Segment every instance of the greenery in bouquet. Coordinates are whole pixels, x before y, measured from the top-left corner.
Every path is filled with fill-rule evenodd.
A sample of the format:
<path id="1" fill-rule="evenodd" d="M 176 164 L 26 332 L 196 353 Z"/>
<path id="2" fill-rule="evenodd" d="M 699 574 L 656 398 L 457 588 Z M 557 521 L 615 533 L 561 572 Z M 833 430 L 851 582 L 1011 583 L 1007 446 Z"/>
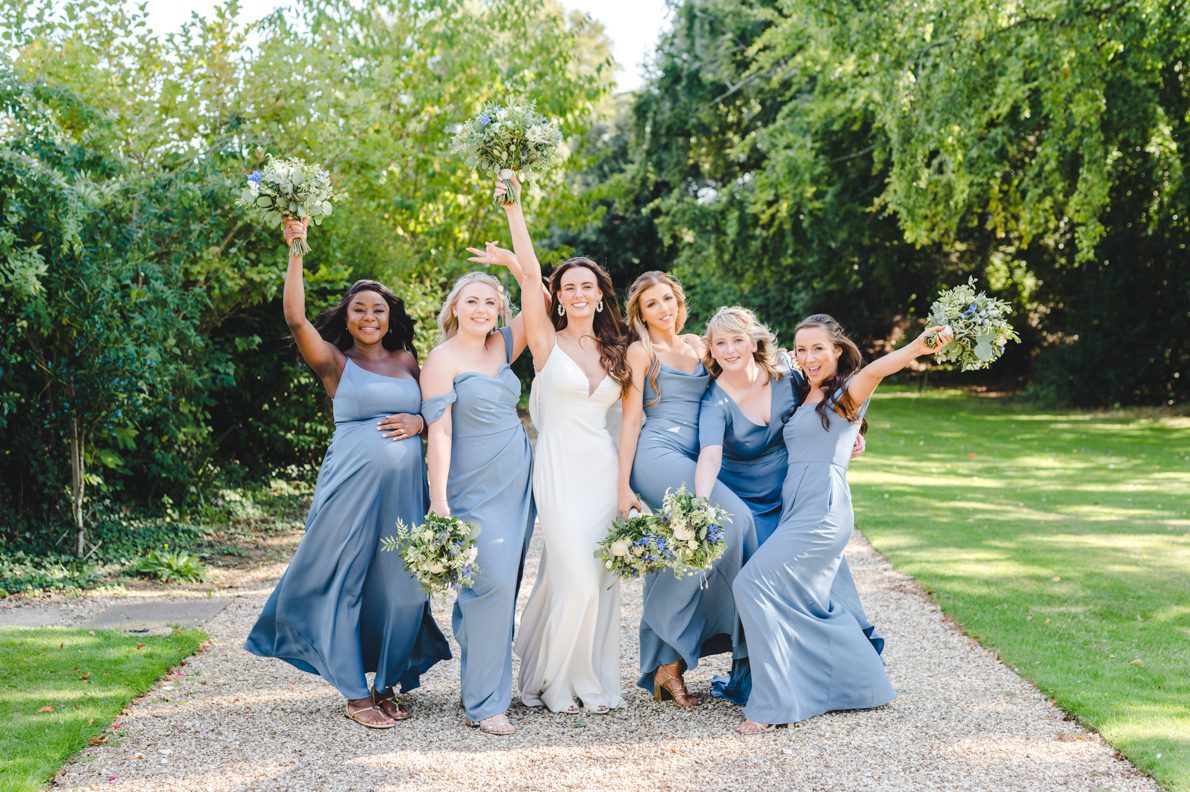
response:
<path id="1" fill-rule="evenodd" d="M 247 184 L 241 191 L 238 204 L 261 212 L 269 219 L 282 223 L 286 217 L 301 219 L 308 217 L 317 225 L 332 212 L 332 202 L 336 197 L 327 171 L 317 164 L 307 164 L 301 158 L 278 159 L 270 155 L 264 169 L 255 171 L 247 177 Z M 294 256 L 305 255 L 310 250 L 304 239 L 295 239 L 291 245 L 290 254 Z"/>
<path id="2" fill-rule="evenodd" d="M 675 491 L 667 489 L 658 518 L 657 528 L 670 552 L 666 565 L 672 569 L 676 578 L 700 573 L 704 578 L 714 562 L 724 554 L 726 548 L 723 524 L 732 522 L 729 514 L 706 498 L 697 496 L 687 490 L 684 484 Z"/>
<path id="3" fill-rule="evenodd" d="M 396 536 L 381 537 L 381 550 L 387 552 L 398 551 L 408 570 L 430 596 L 443 595 L 473 586 L 475 575 L 479 570 L 476 561 L 478 550 L 475 540 L 480 533 L 479 525 L 453 517 L 443 517 L 431 512 L 420 526 L 409 526 L 398 519 Z"/>
<path id="4" fill-rule="evenodd" d="M 533 101 L 485 105 L 478 116 L 462 125 L 452 141 L 452 150 L 465 156 L 468 162 L 478 169 L 498 173 L 503 180 L 507 191 L 497 202 L 512 205 L 520 200 L 511 183 L 512 173 L 517 173 L 522 180 L 529 178 L 534 168 L 546 167 L 561 154 L 562 135 L 558 128 L 537 111 Z"/>
<path id="5" fill-rule="evenodd" d="M 972 277 L 968 283 L 942 292 L 932 305 L 927 323 L 932 326 L 948 326 L 954 331 L 954 341 L 937 353 L 936 358 L 939 362 L 958 363 L 963 371 L 984 369 L 1000 357 L 1009 341 L 1020 342 L 1019 337 L 1009 322 L 1010 306 L 1004 301 L 991 297 L 975 288 L 976 282 Z"/>
<path id="6" fill-rule="evenodd" d="M 614 576 L 621 578 L 630 579 L 661 570 L 672 555 L 665 538 L 658 533 L 657 520 L 653 515 L 633 513 L 626 519 L 618 518 L 614 520 L 607 534 L 597 545 L 595 555 Z"/>

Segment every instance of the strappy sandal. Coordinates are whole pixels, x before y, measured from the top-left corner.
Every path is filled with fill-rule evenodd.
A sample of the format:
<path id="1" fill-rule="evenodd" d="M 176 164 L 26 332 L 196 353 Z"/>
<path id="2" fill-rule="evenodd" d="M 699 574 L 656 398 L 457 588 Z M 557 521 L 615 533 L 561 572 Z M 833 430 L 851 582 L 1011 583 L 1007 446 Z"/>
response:
<path id="1" fill-rule="evenodd" d="M 584 710 L 588 713 L 596 715 L 606 715 L 612 710 L 606 705 L 600 705 L 591 708 L 587 708 Z"/>
<path id="2" fill-rule="evenodd" d="M 578 715 L 582 710 L 577 704 L 573 704 L 565 709 L 560 711 L 563 714 Z"/>
<path id="3" fill-rule="evenodd" d="M 746 721 L 736 728 L 736 733 L 743 735 L 755 735 L 765 733 L 774 730 L 777 726 L 774 724 L 763 724 L 750 721 Z"/>
<path id="4" fill-rule="evenodd" d="M 500 736 L 505 736 L 513 734 L 517 728 L 510 722 L 505 714 L 501 714 L 477 721 L 469 719 L 464 720 L 469 727 L 477 728 L 483 733 Z"/>
<path id="5" fill-rule="evenodd" d="M 659 666 L 655 672 L 654 685 L 654 700 L 658 702 L 671 698 L 677 706 L 684 708 L 694 707 L 700 703 L 699 699 L 690 694 L 681 675 L 681 668 L 680 661 Z"/>
<path id="6" fill-rule="evenodd" d="M 390 718 L 381 708 L 375 705 L 365 706 L 352 710 L 349 704 L 345 704 L 344 714 L 346 718 L 362 726 L 372 729 L 387 729 L 395 727 L 395 721 Z M 373 711 L 380 713 L 384 718 L 388 719 L 387 722 L 376 723 L 365 720 L 360 717 L 364 712 Z"/>
<path id="7" fill-rule="evenodd" d="M 396 696 L 395 688 L 390 688 L 386 694 L 379 694 L 374 688 L 371 693 L 373 705 L 381 710 L 387 716 L 394 721 L 399 721 L 407 719 L 411 717 L 411 713 L 407 711 L 402 710 Z M 383 704 L 386 702 L 391 703 L 395 711 L 395 714 L 384 709 Z"/>

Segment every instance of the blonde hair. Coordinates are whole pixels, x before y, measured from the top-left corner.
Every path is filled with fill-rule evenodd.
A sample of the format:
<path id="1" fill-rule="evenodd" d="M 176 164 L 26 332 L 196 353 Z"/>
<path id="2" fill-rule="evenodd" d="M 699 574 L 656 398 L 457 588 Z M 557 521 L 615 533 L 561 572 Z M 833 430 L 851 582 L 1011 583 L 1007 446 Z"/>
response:
<path id="1" fill-rule="evenodd" d="M 454 311 L 463 290 L 474 282 L 492 287 L 498 294 L 497 320 L 496 327 L 500 327 L 500 319 L 506 327 L 511 321 L 511 310 L 506 292 L 500 281 L 490 274 L 483 272 L 470 272 L 460 277 L 455 283 L 445 300 L 438 316 L 439 337 L 438 344 L 443 343 L 457 334 L 459 323 Z"/>
<path id="2" fill-rule="evenodd" d="M 703 362 L 712 379 L 718 377 L 723 371 L 712 355 L 712 336 L 717 332 L 723 334 L 739 333 L 751 339 L 758 346 L 752 356 L 756 363 L 775 381 L 785 375 L 778 363 L 776 337 L 757 317 L 753 311 L 739 306 L 721 307 L 707 323 L 704 338 L 706 349 Z"/>
<path id="3" fill-rule="evenodd" d="M 652 287 L 661 284 L 669 285 L 674 294 L 679 307 L 675 324 L 675 332 L 681 332 L 687 318 L 687 310 L 685 294 L 679 282 L 664 272 L 658 271 L 648 271 L 637 277 L 630 287 L 627 298 L 625 313 L 630 333 L 641 343 L 649 358 L 648 384 L 653 388 L 656 398 L 646 406 L 652 406 L 660 400 L 659 373 L 659 361 L 648 333 L 648 329 L 641 310 L 640 299 L 643 292 Z"/>

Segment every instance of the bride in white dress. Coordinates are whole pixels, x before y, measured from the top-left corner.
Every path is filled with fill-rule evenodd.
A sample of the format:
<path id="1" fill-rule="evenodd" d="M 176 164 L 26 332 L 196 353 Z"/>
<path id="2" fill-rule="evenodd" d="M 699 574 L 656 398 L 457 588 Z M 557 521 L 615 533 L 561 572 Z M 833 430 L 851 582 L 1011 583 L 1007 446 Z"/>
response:
<path id="1" fill-rule="evenodd" d="M 545 706 L 555 712 L 605 712 L 622 704 L 619 673 L 620 605 L 618 581 L 594 555 L 596 546 L 617 514 L 617 452 L 605 422 L 608 409 L 619 399 L 629 371 L 625 361 L 627 336 L 608 273 L 588 258 L 574 258 L 560 264 L 549 280 L 552 309 L 532 297 L 541 282 L 541 272 L 519 203 L 506 206 L 516 259 L 522 267 L 522 314 L 536 373 L 530 397 L 530 414 L 538 432 L 532 485 L 545 546 L 536 582 L 525 610 L 514 647 L 521 659 L 519 680 L 522 701 L 528 706 Z M 489 243 L 486 251 L 472 250 L 478 263 L 504 264 L 506 252 Z"/>

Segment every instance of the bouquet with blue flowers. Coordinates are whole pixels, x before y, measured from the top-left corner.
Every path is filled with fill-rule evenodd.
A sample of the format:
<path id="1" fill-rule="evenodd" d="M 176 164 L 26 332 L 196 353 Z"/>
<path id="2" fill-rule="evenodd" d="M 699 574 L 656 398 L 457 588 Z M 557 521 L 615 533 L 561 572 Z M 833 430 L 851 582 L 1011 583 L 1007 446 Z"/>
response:
<path id="1" fill-rule="evenodd" d="M 1019 342 L 1019 337 L 1009 322 L 1010 306 L 1004 301 L 990 297 L 981 291 L 976 291 L 976 281 L 972 277 L 968 283 L 942 292 L 932 305 L 927 324 L 933 326 L 946 326 L 954 331 L 954 341 L 938 352 L 935 358 L 940 362 L 958 363 L 963 371 L 984 369 L 1000 357 L 1009 341 Z M 932 344 L 935 338 L 927 337 Z"/>
<path id="2" fill-rule="evenodd" d="M 619 578 L 630 579 L 661 570 L 672 555 L 665 540 L 658 532 L 656 518 L 650 514 L 641 514 L 633 510 L 626 519 L 615 519 L 608 533 L 597 545 L 595 557 L 600 559 L 611 573 Z"/>
<path id="3" fill-rule="evenodd" d="M 286 216 L 301 219 L 308 217 L 317 225 L 333 211 L 331 202 L 336 197 L 327 171 L 317 164 L 306 164 L 301 158 L 279 159 L 269 156 L 263 170 L 254 171 L 247 179 L 247 185 L 242 189 L 238 204 L 264 213 L 267 217 L 281 224 Z M 295 239 L 291 245 L 290 256 L 305 255 L 310 250 L 304 239 Z"/>
<path id="4" fill-rule="evenodd" d="M 478 116 L 462 125 L 452 142 L 453 151 L 464 155 L 472 166 L 499 174 L 504 183 L 506 194 L 497 200 L 503 204 L 514 204 L 520 201 L 511 181 L 514 172 L 523 180 L 530 177 L 533 169 L 548 165 L 561 155 L 561 132 L 544 116 L 537 112 L 533 101 L 520 103 L 487 104 Z"/>
<path id="5" fill-rule="evenodd" d="M 665 565 L 672 569 L 676 578 L 699 573 L 703 578 L 703 582 L 714 561 L 723 556 L 726 548 L 723 524 L 732 522 L 729 514 L 706 498 L 697 496 L 687 490 L 684 484 L 675 491 L 667 490 L 663 499 L 661 512 L 657 517 L 657 529 L 669 552 Z"/>
<path id="6" fill-rule="evenodd" d="M 398 551 L 408 570 L 430 596 L 456 592 L 474 585 L 474 578 L 479 569 L 475 562 L 478 552 L 475 540 L 480 533 L 480 527 L 474 523 L 453 517 L 443 517 L 431 512 L 420 526 L 408 526 L 398 519 L 396 536 L 381 537 L 381 550 L 387 552 Z"/>

